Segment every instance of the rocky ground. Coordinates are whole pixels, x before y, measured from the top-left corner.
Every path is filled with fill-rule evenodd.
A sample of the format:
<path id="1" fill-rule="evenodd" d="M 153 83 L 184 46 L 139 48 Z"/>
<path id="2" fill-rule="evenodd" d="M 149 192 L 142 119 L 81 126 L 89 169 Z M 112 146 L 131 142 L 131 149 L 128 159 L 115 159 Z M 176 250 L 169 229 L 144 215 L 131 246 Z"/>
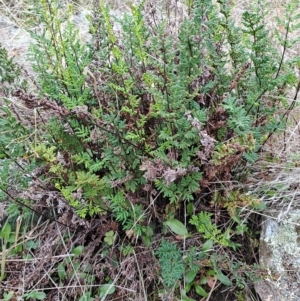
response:
<path id="1" fill-rule="evenodd" d="M 299 152 L 300 130 L 299 111 L 296 107 L 289 116 L 289 127 L 285 133 L 274 138 L 264 149 L 266 153 L 272 154 L 277 158 L 274 162 L 260 161 L 256 168 L 258 177 L 254 174 L 251 182 L 250 178 L 248 190 L 260 191 L 266 202 L 270 205 L 270 209 L 263 213 L 264 217 L 262 227 L 260 254 L 260 262 L 269 272 L 267 279 L 255 286 L 262 301 L 272 300 L 277 301 L 285 300 L 290 301 L 300 301 L 300 274 L 299 270 L 300 264 L 300 194 L 299 190 L 300 170 L 299 163 L 300 157 Z M 26 25 L 23 17 L 27 12 L 24 8 L 23 1 L 0 1 L 0 31 L 1 43 L 7 50 L 9 55 L 29 73 L 34 77 L 32 70 L 26 59 L 26 54 L 31 41 L 30 34 L 24 29 Z M 75 12 L 74 21 L 80 29 L 83 37 L 87 38 L 88 24 L 85 18 L 90 3 L 80 2 L 74 2 Z M 284 0 L 264 1 L 269 3 L 269 12 L 266 17 L 271 33 L 274 29 L 276 18 L 282 15 Z M 252 4 L 252 0 L 237 1 L 233 14 L 237 22 L 239 22 L 243 11 Z M 111 2 L 117 13 L 130 9 L 130 2 L 117 2 Z M 290 55 L 300 55 L 300 44 L 298 42 L 293 49 Z M 295 91 L 291 91 L 291 102 L 294 97 Z M 0 207 L 0 218 L 4 211 L 3 207 Z M 265 171 L 262 176 L 261 169 L 262 165 Z"/>

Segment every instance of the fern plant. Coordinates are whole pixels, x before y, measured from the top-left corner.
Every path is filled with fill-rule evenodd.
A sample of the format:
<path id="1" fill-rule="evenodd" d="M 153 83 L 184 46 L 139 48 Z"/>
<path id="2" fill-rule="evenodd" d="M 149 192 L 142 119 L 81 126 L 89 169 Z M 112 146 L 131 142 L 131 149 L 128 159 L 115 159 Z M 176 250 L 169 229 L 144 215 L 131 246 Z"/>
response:
<path id="1" fill-rule="evenodd" d="M 27 89 L 27 82 L 21 79 L 21 68 L 9 57 L 5 48 L 0 45 L 0 93 L 1 97 L 0 114 L 0 125 L 1 129 L 0 142 L 0 168 L 1 172 L 0 179 L 0 201 L 9 199 L 13 200 L 17 193 L 16 191 L 21 191 L 26 188 L 30 178 L 25 174 L 29 174 L 35 166 L 34 162 L 29 162 L 27 152 L 34 140 L 34 136 L 35 128 L 29 121 L 25 126 L 22 112 L 18 111 L 11 100 L 14 96 L 17 97 L 20 95 L 20 89 Z M 17 209 L 18 205 L 10 202 L 8 211 L 12 208 Z"/>
<path id="2" fill-rule="evenodd" d="M 143 2 L 120 18 L 112 18 L 108 7 L 101 3 L 91 20 L 92 44 L 88 45 L 80 43 L 77 31 L 71 21 L 65 19 L 71 14 L 71 7 L 64 16 L 53 0 L 38 0 L 37 5 L 40 9 L 37 15 L 44 27 L 41 34 L 31 32 L 36 41 L 31 48 L 31 55 L 41 90 L 49 99 L 42 101 L 42 107 L 51 111 L 55 118 L 49 120 L 45 135 L 56 148 L 54 162 L 44 161 L 50 166 L 49 177 L 56 179 L 54 185 L 77 210 L 81 205 L 71 197 L 78 189 L 83 189 L 84 199 L 90 209 L 79 212 L 82 217 L 100 212 L 96 201 L 101 199 L 101 207 L 108 199 L 116 217 L 120 211 L 127 211 L 128 223 L 136 219 L 131 207 L 119 208 L 114 201 L 120 195 L 132 195 L 134 202 L 151 203 L 150 192 L 156 190 L 161 193 L 163 199 L 178 209 L 182 201 L 191 202 L 210 182 L 231 180 L 233 174 L 248 161 L 253 162 L 258 158 L 258 151 L 273 132 L 282 129 L 285 123 L 277 112 L 286 107 L 284 100 L 286 87 L 295 84 L 295 77 L 285 64 L 272 46 L 263 22 L 263 13 L 254 10 L 243 14 L 243 26 L 235 25 L 230 15 L 230 8 L 225 1 L 193 1 L 190 6 L 189 16 L 181 21 L 177 30 L 171 30 L 165 21 L 157 22 L 145 17 Z M 88 192 L 89 188 L 78 179 L 79 174 L 91 179 L 90 184 L 97 193 L 93 195 Z M 70 162 L 62 167 L 58 158 L 63 152 Z M 117 23 L 121 31 L 116 32 L 112 23 Z M 117 217 L 125 225 L 126 221 Z M 171 18 L 172 9 L 167 17 Z M 62 179 L 61 174 L 68 175 Z"/>
<path id="3" fill-rule="evenodd" d="M 38 74 L 37 81 L 40 86 L 43 93 L 69 109 L 81 105 L 93 103 L 90 93 L 90 88 L 85 85 L 85 77 L 84 70 L 92 59 L 89 47 L 81 43 L 78 36 L 78 31 L 70 19 L 73 11 L 72 6 L 68 6 L 63 13 L 56 1 L 47 0 L 35 1 L 36 17 L 36 22 L 42 26 L 42 32 L 30 31 L 31 35 L 35 41 L 30 48 L 30 57 L 34 71 Z"/>
<path id="4" fill-rule="evenodd" d="M 197 216 L 193 215 L 190 221 L 190 224 L 194 225 L 199 233 L 203 234 L 203 237 L 207 240 L 211 240 L 223 246 L 227 246 L 231 247 L 235 249 L 240 244 L 236 244 L 232 242 L 231 243 L 229 230 L 228 228 L 226 232 L 222 233 L 222 231 L 218 228 L 216 224 L 212 222 L 211 218 L 212 214 L 202 211 Z"/>
<path id="5" fill-rule="evenodd" d="M 228 250 L 237 248 L 238 244 L 230 240 L 232 222 L 228 222 L 224 231 L 214 222 L 210 213 L 197 211 L 198 198 L 230 212 L 228 216 L 238 223 L 238 207 L 247 204 L 257 206 L 256 202 L 242 191 L 233 190 L 232 179 L 241 180 L 240 173 L 259 158 L 262 147 L 274 133 L 284 129 L 288 113 L 295 103 L 300 84 L 293 67 L 299 63 L 299 58 L 287 59 L 287 49 L 295 42 L 289 39 L 290 32 L 299 26 L 294 13 L 297 4 L 294 0 L 287 6 L 285 20 L 279 20 L 285 33 L 275 32 L 275 42 L 264 25 L 264 11 L 252 8 L 244 13 L 241 24 L 236 24 L 231 16 L 231 5 L 225 0 L 200 0 L 188 1 L 186 15 L 183 19 L 176 1 L 164 11 L 150 10 L 146 0 L 120 16 L 114 16 L 102 1 L 95 7 L 90 19 L 90 41 L 83 43 L 75 26 L 70 19 L 72 8 L 62 9 L 55 0 L 35 0 L 35 21 L 41 25 L 38 31 L 30 31 L 34 40 L 30 49 L 30 57 L 37 81 L 31 92 L 19 86 L 13 96 L 25 107 L 33 111 L 35 119 L 33 123 L 25 122 L 8 102 L 1 107 L 1 128 L 5 134 L 0 136 L 0 157 L 3 161 L 3 191 L 7 190 L 8 184 L 5 178 L 9 177 L 12 164 L 20 165 L 24 188 L 29 180 L 40 182 L 52 193 L 62 199 L 83 218 L 91 220 L 100 215 L 116 232 L 119 224 L 121 230 L 116 237 L 125 238 L 146 236 L 150 228 L 159 232 L 164 221 L 171 218 L 182 219 L 187 204 L 193 209 L 190 225 L 196 226 L 197 233 L 212 246 L 212 241 Z M 165 285 L 169 290 L 184 276 L 184 265 L 180 248 L 163 239 L 157 252 Z M 15 87 L 13 83 L 19 71 L 0 48 L 0 69 L 1 91 L 9 95 Z M 222 273 L 217 253 L 212 265 L 213 271 L 226 286 L 230 282 Z M 294 103 L 287 103 L 286 94 L 290 87 L 296 87 Z M 198 269 L 192 270 L 192 263 L 202 259 L 196 254 L 191 254 L 189 264 L 196 280 Z M 38 191 L 33 190 L 30 199 L 39 202 Z M 283 52 L 276 51 L 274 43 L 282 46 Z M 246 226 L 238 228 L 239 233 L 246 233 Z"/>
<path id="6" fill-rule="evenodd" d="M 161 269 L 161 274 L 165 284 L 169 288 L 175 285 L 175 284 L 183 275 L 185 268 L 183 263 L 181 250 L 174 244 L 164 239 L 163 239 L 159 248 L 157 249 L 156 254 L 159 258 L 159 262 Z"/>
<path id="7" fill-rule="evenodd" d="M 13 62 L 12 58 L 9 58 L 6 50 L 0 43 L 0 88 L 1 88 L 0 92 L 3 93 L 7 92 L 7 87 L 8 89 L 9 85 L 15 82 L 18 82 L 20 74 L 20 68 Z M 6 89 L 5 88 L 6 85 Z"/>

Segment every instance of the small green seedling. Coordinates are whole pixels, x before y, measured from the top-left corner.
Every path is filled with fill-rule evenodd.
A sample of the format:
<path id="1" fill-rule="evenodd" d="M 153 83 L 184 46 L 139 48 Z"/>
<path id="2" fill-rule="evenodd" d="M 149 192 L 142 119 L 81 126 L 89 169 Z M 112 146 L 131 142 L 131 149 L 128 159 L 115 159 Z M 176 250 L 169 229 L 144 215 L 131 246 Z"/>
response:
<path id="1" fill-rule="evenodd" d="M 14 293 L 15 292 L 11 291 L 7 293 L 5 291 L 3 295 L 3 300 L 6 301 L 12 300 L 10 299 L 13 297 Z"/>
<path id="2" fill-rule="evenodd" d="M 43 292 L 31 291 L 31 292 L 24 294 L 23 297 L 25 297 L 26 300 L 32 299 L 35 300 L 44 300 L 46 298 L 46 294 Z"/>
<path id="3" fill-rule="evenodd" d="M 5 278 L 5 268 L 7 252 L 7 245 L 11 232 L 11 226 L 10 224 L 6 222 L 4 226 L 2 228 L 0 232 L 0 236 L 2 247 L 2 253 L 1 268 L 0 281 L 4 280 Z"/>
<path id="4" fill-rule="evenodd" d="M 109 245 L 111 246 L 114 243 L 116 236 L 115 232 L 112 230 L 107 232 L 106 231 L 104 241 Z"/>
<path id="5" fill-rule="evenodd" d="M 176 219 L 170 219 L 165 222 L 164 223 L 165 226 L 169 227 L 171 231 L 180 236 L 186 238 L 188 235 L 188 231 L 186 227 L 183 223 Z"/>
<path id="6" fill-rule="evenodd" d="M 106 284 L 102 286 L 101 285 L 100 292 L 100 296 L 101 300 L 104 300 L 106 296 L 114 293 L 115 291 L 115 286 L 112 284 Z"/>

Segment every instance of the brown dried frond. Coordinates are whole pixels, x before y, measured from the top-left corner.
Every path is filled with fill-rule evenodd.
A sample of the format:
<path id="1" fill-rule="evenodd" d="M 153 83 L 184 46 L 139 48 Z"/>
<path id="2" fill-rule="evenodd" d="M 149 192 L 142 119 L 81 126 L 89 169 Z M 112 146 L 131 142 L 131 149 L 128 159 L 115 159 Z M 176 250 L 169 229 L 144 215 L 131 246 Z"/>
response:
<path id="1" fill-rule="evenodd" d="M 237 74 L 235 77 L 230 83 L 229 87 L 229 91 L 233 91 L 231 90 L 235 89 L 239 82 L 242 77 L 250 66 L 251 65 L 249 62 L 245 64 L 242 68 Z"/>
<path id="2" fill-rule="evenodd" d="M 183 176 L 187 173 L 187 169 L 183 168 L 180 167 L 175 169 L 171 169 L 169 166 L 163 173 L 162 177 L 164 178 L 164 184 L 167 186 L 171 183 L 178 179 L 179 178 Z"/>
<path id="3" fill-rule="evenodd" d="M 125 183 L 126 183 L 131 180 L 133 176 L 132 175 L 129 170 L 126 171 L 126 176 L 122 179 L 114 180 L 114 181 L 112 180 L 111 179 L 110 184 L 112 188 L 114 187 L 118 187 Z M 124 167 L 125 169 L 125 166 Z"/>
<path id="4" fill-rule="evenodd" d="M 220 106 L 218 106 L 210 117 L 207 123 L 206 129 L 209 136 L 216 137 L 217 133 L 218 130 L 226 126 L 228 118 L 229 117 L 228 114 L 224 108 Z"/>
<path id="5" fill-rule="evenodd" d="M 143 176 L 148 181 L 152 182 L 157 179 L 161 177 L 164 170 L 166 166 L 165 165 L 161 159 L 155 159 L 154 161 L 148 160 L 150 159 L 145 159 L 145 161 L 143 161 L 140 167 L 141 172 L 142 171 L 146 171 Z"/>
<path id="6" fill-rule="evenodd" d="M 217 141 L 213 138 L 209 136 L 205 130 L 204 130 L 200 132 L 200 134 L 202 137 L 201 141 L 200 141 L 203 148 L 203 150 L 197 152 L 197 156 L 199 157 L 201 164 L 202 165 L 207 164 L 205 163 L 209 162 L 210 158 L 215 146 L 215 144 Z"/>
<path id="7" fill-rule="evenodd" d="M 204 174 L 203 178 L 201 182 L 201 187 L 209 187 L 211 182 L 227 182 L 229 186 L 231 186 L 232 174 L 234 168 L 237 164 L 241 162 L 242 156 L 247 148 L 245 145 L 241 145 L 237 142 L 235 142 L 224 146 L 223 153 L 224 151 L 224 156 L 216 161 L 212 159 L 205 165 L 203 170 Z"/>

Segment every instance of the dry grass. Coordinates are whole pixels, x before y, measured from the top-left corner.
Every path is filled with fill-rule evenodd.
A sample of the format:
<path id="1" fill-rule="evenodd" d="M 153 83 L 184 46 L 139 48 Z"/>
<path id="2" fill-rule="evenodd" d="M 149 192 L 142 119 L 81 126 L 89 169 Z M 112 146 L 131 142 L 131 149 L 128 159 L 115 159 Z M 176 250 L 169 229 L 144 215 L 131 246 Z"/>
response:
<path id="1" fill-rule="evenodd" d="M 292 87 L 287 97 L 288 104 L 292 104 L 295 100 L 295 105 L 292 110 L 287 116 L 288 126 L 284 132 L 273 136 L 263 147 L 262 159 L 258 161 L 254 167 L 255 173 L 252 177 L 252 182 L 249 189 L 255 192 L 261 191 L 263 199 L 270 205 L 276 205 L 278 209 L 282 206 L 286 207 L 285 200 L 289 198 L 293 200 L 293 206 L 298 205 L 295 196 L 299 194 L 298 187 L 300 169 L 298 164 L 299 158 L 300 124 L 299 120 L 300 112 L 298 105 L 298 98 L 295 91 Z M 285 0 L 264 0 L 262 9 L 266 10 L 265 21 L 272 36 L 277 28 L 281 34 L 285 34 L 283 26 L 278 26 L 277 18 L 283 18 L 285 13 L 284 5 L 290 1 Z M 256 1 L 246 0 L 238 1 L 232 13 L 236 21 L 240 22 L 241 15 L 243 11 L 251 6 Z M 263 193 L 267 187 L 275 187 L 278 185 L 285 187 L 279 193 L 274 195 L 270 198 Z M 295 57 L 300 55 L 300 44 L 298 41 L 287 53 L 287 58 Z M 288 36 L 295 40 L 300 34 L 300 30 L 298 29 Z M 300 72 L 295 66 L 295 72 L 300 79 Z M 281 52 L 283 51 L 282 47 L 278 45 L 278 51 Z"/>
<path id="2" fill-rule="evenodd" d="M 7 283 L 7 290 L 17 290 L 19 295 L 26 293 L 30 289 L 43 290 L 45 287 L 51 289 L 49 300 L 70 300 L 70 296 L 80 296 L 87 292 L 94 284 L 86 283 L 74 265 L 77 261 L 72 259 L 66 266 L 69 270 L 74 272 L 68 282 L 68 286 L 59 285 L 57 279 L 53 279 L 53 269 L 56 264 L 65 260 L 64 256 L 71 254 L 74 247 L 80 245 L 85 245 L 85 249 L 78 266 L 89 263 L 98 268 L 90 272 L 97 275 L 98 282 L 105 276 L 102 269 L 106 263 L 109 270 L 109 264 L 99 257 L 102 251 L 97 244 L 101 241 L 106 231 L 111 228 L 107 225 L 101 225 L 102 229 L 95 232 L 85 233 L 79 232 L 72 234 L 65 228 L 60 227 L 55 223 L 50 223 L 39 226 L 44 228 L 32 228 L 29 236 L 28 232 L 19 238 L 20 243 L 25 243 L 35 236 L 39 237 L 40 249 L 30 251 L 31 258 L 27 260 L 20 258 L 6 260 L 8 271 L 14 275 Z M 299 147 L 300 133 L 299 109 L 295 108 L 289 115 L 289 125 L 285 133 L 274 136 L 264 147 L 264 153 L 273 154 L 276 159 L 271 162 L 266 159 L 260 160 L 254 168 L 253 181 L 247 186 L 250 191 L 262 193 L 264 199 L 268 204 L 285 205 L 285 198 L 293 200 L 283 213 L 292 206 L 296 205 L 300 192 L 298 186 L 300 178 L 300 172 L 298 151 Z M 29 72 L 33 74 L 30 65 L 26 59 L 26 54 L 30 41 L 30 35 L 25 31 L 26 23 L 23 17 L 31 13 L 27 1 L 15 1 L 14 6 L 3 0 L 0 0 L 0 31 L 1 41 L 8 51 L 10 57 L 12 57 Z M 152 257 L 148 250 L 139 250 L 139 252 L 121 259 L 119 274 L 112 270 L 110 276 L 116 284 L 121 277 L 125 279 L 119 286 L 125 297 L 127 293 L 139 293 L 135 300 L 147 300 L 146 288 L 142 278 L 146 272 L 149 278 L 157 276 L 147 266 Z M 77 13 L 74 18 L 82 32 L 87 32 L 87 24 L 84 20 L 84 15 L 93 1 L 67 1 L 73 4 Z M 272 33 L 275 26 L 277 17 L 282 15 L 284 1 L 268 1 L 269 11 L 265 19 Z M 238 2 L 233 11 L 236 22 L 240 22 L 241 14 L 254 2 L 250 0 L 243 0 Z M 130 9 L 131 1 L 116 1 L 109 1 L 113 9 L 121 11 L 126 11 Z M 283 187 L 278 189 L 278 193 L 270 197 L 265 192 L 273 187 Z M 289 55 L 300 55 L 300 44 L 296 44 Z M 3 205 L 0 204 L 0 220 L 4 213 Z M 289 102 L 293 101 L 295 91 L 291 91 Z M 130 278 L 140 279 L 140 283 L 136 284 Z M 110 260 L 117 254 L 109 254 Z M 300 32 L 294 32 L 296 37 Z M 127 274 L 133 271 L 134 275 Z M 132 271 L 127 267 L 132 267 Z"/>

